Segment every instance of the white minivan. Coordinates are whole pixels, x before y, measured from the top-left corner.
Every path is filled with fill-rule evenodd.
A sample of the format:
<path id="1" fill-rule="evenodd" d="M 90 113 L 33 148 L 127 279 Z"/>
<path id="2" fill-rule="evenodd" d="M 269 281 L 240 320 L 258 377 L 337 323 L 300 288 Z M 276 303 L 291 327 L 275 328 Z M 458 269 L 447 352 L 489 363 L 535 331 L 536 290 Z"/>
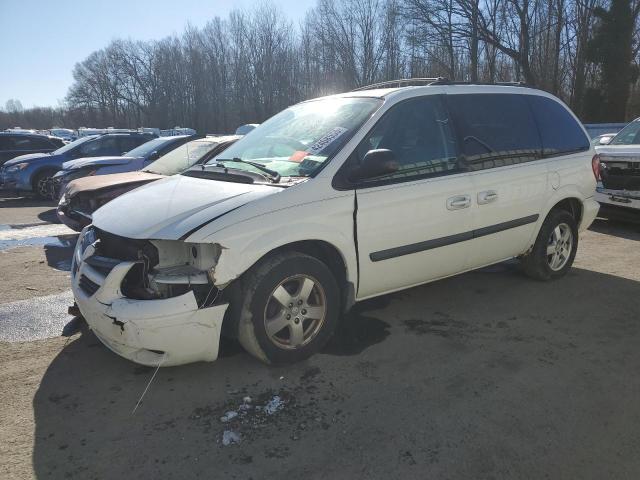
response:
<path id="1" fill-rule="evenodd" d="M 344 312 L 356 302 L 517 257 L 528 275 L 541 281 L 562 277 L 572 265 L 578 244 L 578 232 L 587 228 L 596 217 L 594 151 L 580 122 L 560 100 L 542 91 L 521 86 L 455 84 L 441 80 L 422 86 L 368 89 L 301 102 L 274 116 L 208 163 L 122 195 L 94 213 L 93 224 L 82 231 L 74 256 L 72 272 L 73 291 L 80 311 L 100 340 L 117 353 L 140 364 L 165 366 L 217 359 L 220 334 L 237 337 L 246 350 L 264 362 L 278 364 L 299 361 L 318 351 L 332 335 Z"/>

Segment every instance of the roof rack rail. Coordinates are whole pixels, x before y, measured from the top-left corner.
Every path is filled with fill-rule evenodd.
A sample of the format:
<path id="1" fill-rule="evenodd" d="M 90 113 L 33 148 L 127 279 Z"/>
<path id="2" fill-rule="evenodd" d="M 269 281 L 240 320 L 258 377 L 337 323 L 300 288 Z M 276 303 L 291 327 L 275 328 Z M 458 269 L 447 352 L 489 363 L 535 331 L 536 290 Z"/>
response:
<path id="1" fill-rule="evenodd" d="M 389 80 L 357 88 L 351 91 L 360 91 L 381 88 L 399 88 L 404 86 L 437 85 L 485 85 L 508 86 L 514 86 L 534 88 L 529 85 L 525 82 L 519 81 L 491 82 L 452 81 L 444 77 L 439 77 L 435 78 L 413 78 Z"/>
<path id="2" fill-rule="evenodd" d="M 450 81 L 446 79 L 432 83 L 435 85 L 464 85 L 497 86 L 516 86 L 534 88 L 525 82 L 519 81 L 486 82 L 460 81 Z"/>
<path id="3" fill-rule="evenodd" d="M 403 86 L 411 86 L 428 85 L 440 82 L 449 82 L 445 77 L 436 77 L 434 78 L 411 78 L 390 80 L 360 87 L 352 90 L 353 91 L 360 91 L 381 88 L 392 88 L 394 87 L 399 88 Z"/>

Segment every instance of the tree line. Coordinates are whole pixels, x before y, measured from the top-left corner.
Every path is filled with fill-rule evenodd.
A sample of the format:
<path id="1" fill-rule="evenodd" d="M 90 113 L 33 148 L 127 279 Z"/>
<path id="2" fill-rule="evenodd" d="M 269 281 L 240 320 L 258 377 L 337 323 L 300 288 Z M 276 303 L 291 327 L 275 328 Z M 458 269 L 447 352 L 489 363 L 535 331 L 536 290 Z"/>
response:
<path id="1" fill-rule="evenodd" d="M 300 23 L 294 23 L 278 8 L 266 2 L 249 11 L 234 10 L 225 18 L 214 17 L 202 28 L 187 26 L 182 34 L 157 41 L 116 40 L 79 62 L 73 70 L 73 82 L 63 104 L 56 108 L 17 109 L 17 101 L 0 113 L 0 129 L 17 125 L 30 128 L 96 126 L 135 127 L 139 126 L 172 127 L 177 125 L 192 127 L 203 133 L 230 132 L 243 123 L 259 123 L 283 108 L 305 99 L 343 91 L 385 80 L 412 77 L 444 77 L 454 80 L 477 82 L 520 81 L 553 93 L 563 99 L 584 122 L 625 121 L 640 111 L 637 62 L 640 46 L 640 0 L 318 0 Z"/>

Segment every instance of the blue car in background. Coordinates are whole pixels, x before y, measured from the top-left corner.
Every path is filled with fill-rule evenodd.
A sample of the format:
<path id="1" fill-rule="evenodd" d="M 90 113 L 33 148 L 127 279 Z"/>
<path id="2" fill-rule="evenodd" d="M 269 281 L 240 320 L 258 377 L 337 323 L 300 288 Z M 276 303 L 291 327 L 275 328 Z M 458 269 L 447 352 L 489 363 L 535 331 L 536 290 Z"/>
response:
<path id="1" fill-rule="evenodd" d="M 155 138 L 120 156 L 106 156 L 82 158 L 65 162 L 62 169 L 53 176 L 53 182 L 51 194 L 54 198 L 58 197 L 59 193 L 64 190 L 64 186 L 72 180 L 88 176 L 128 172 L 140 170 L 146 167 L 151 163 L 173 150 L 196 137 L 191 135 L 181 135 L 177 136 Z"/>
<path id="2" fill-rule="evenodd" d="M 6 162 L 0 171 L 0 188 L 31 192 L 42 198 L 50 198 L 52 177 L 61 169 L 64 162 L 79 158 L 112 155 L 121 155 L 156 137 L 156 135 L 131 131 L 131 132 L 108 133 L 83 137 L 60 148 L 50 153 L 43 153 L 22 155 Z"/>

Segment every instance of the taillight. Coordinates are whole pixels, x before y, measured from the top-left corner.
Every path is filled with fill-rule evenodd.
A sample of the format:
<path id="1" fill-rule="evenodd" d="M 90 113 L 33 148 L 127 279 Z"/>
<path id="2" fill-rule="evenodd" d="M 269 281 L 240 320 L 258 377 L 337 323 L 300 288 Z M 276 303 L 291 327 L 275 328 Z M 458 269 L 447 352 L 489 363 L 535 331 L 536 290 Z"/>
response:
<path id="1" fill-rule="evenodd" d="M 600 166 L 600 156 L 597 154 L 593 156 L 592 161 L 592 168 L 594 176 L 596 180 L 597 181 L 601 181 Z"/>

